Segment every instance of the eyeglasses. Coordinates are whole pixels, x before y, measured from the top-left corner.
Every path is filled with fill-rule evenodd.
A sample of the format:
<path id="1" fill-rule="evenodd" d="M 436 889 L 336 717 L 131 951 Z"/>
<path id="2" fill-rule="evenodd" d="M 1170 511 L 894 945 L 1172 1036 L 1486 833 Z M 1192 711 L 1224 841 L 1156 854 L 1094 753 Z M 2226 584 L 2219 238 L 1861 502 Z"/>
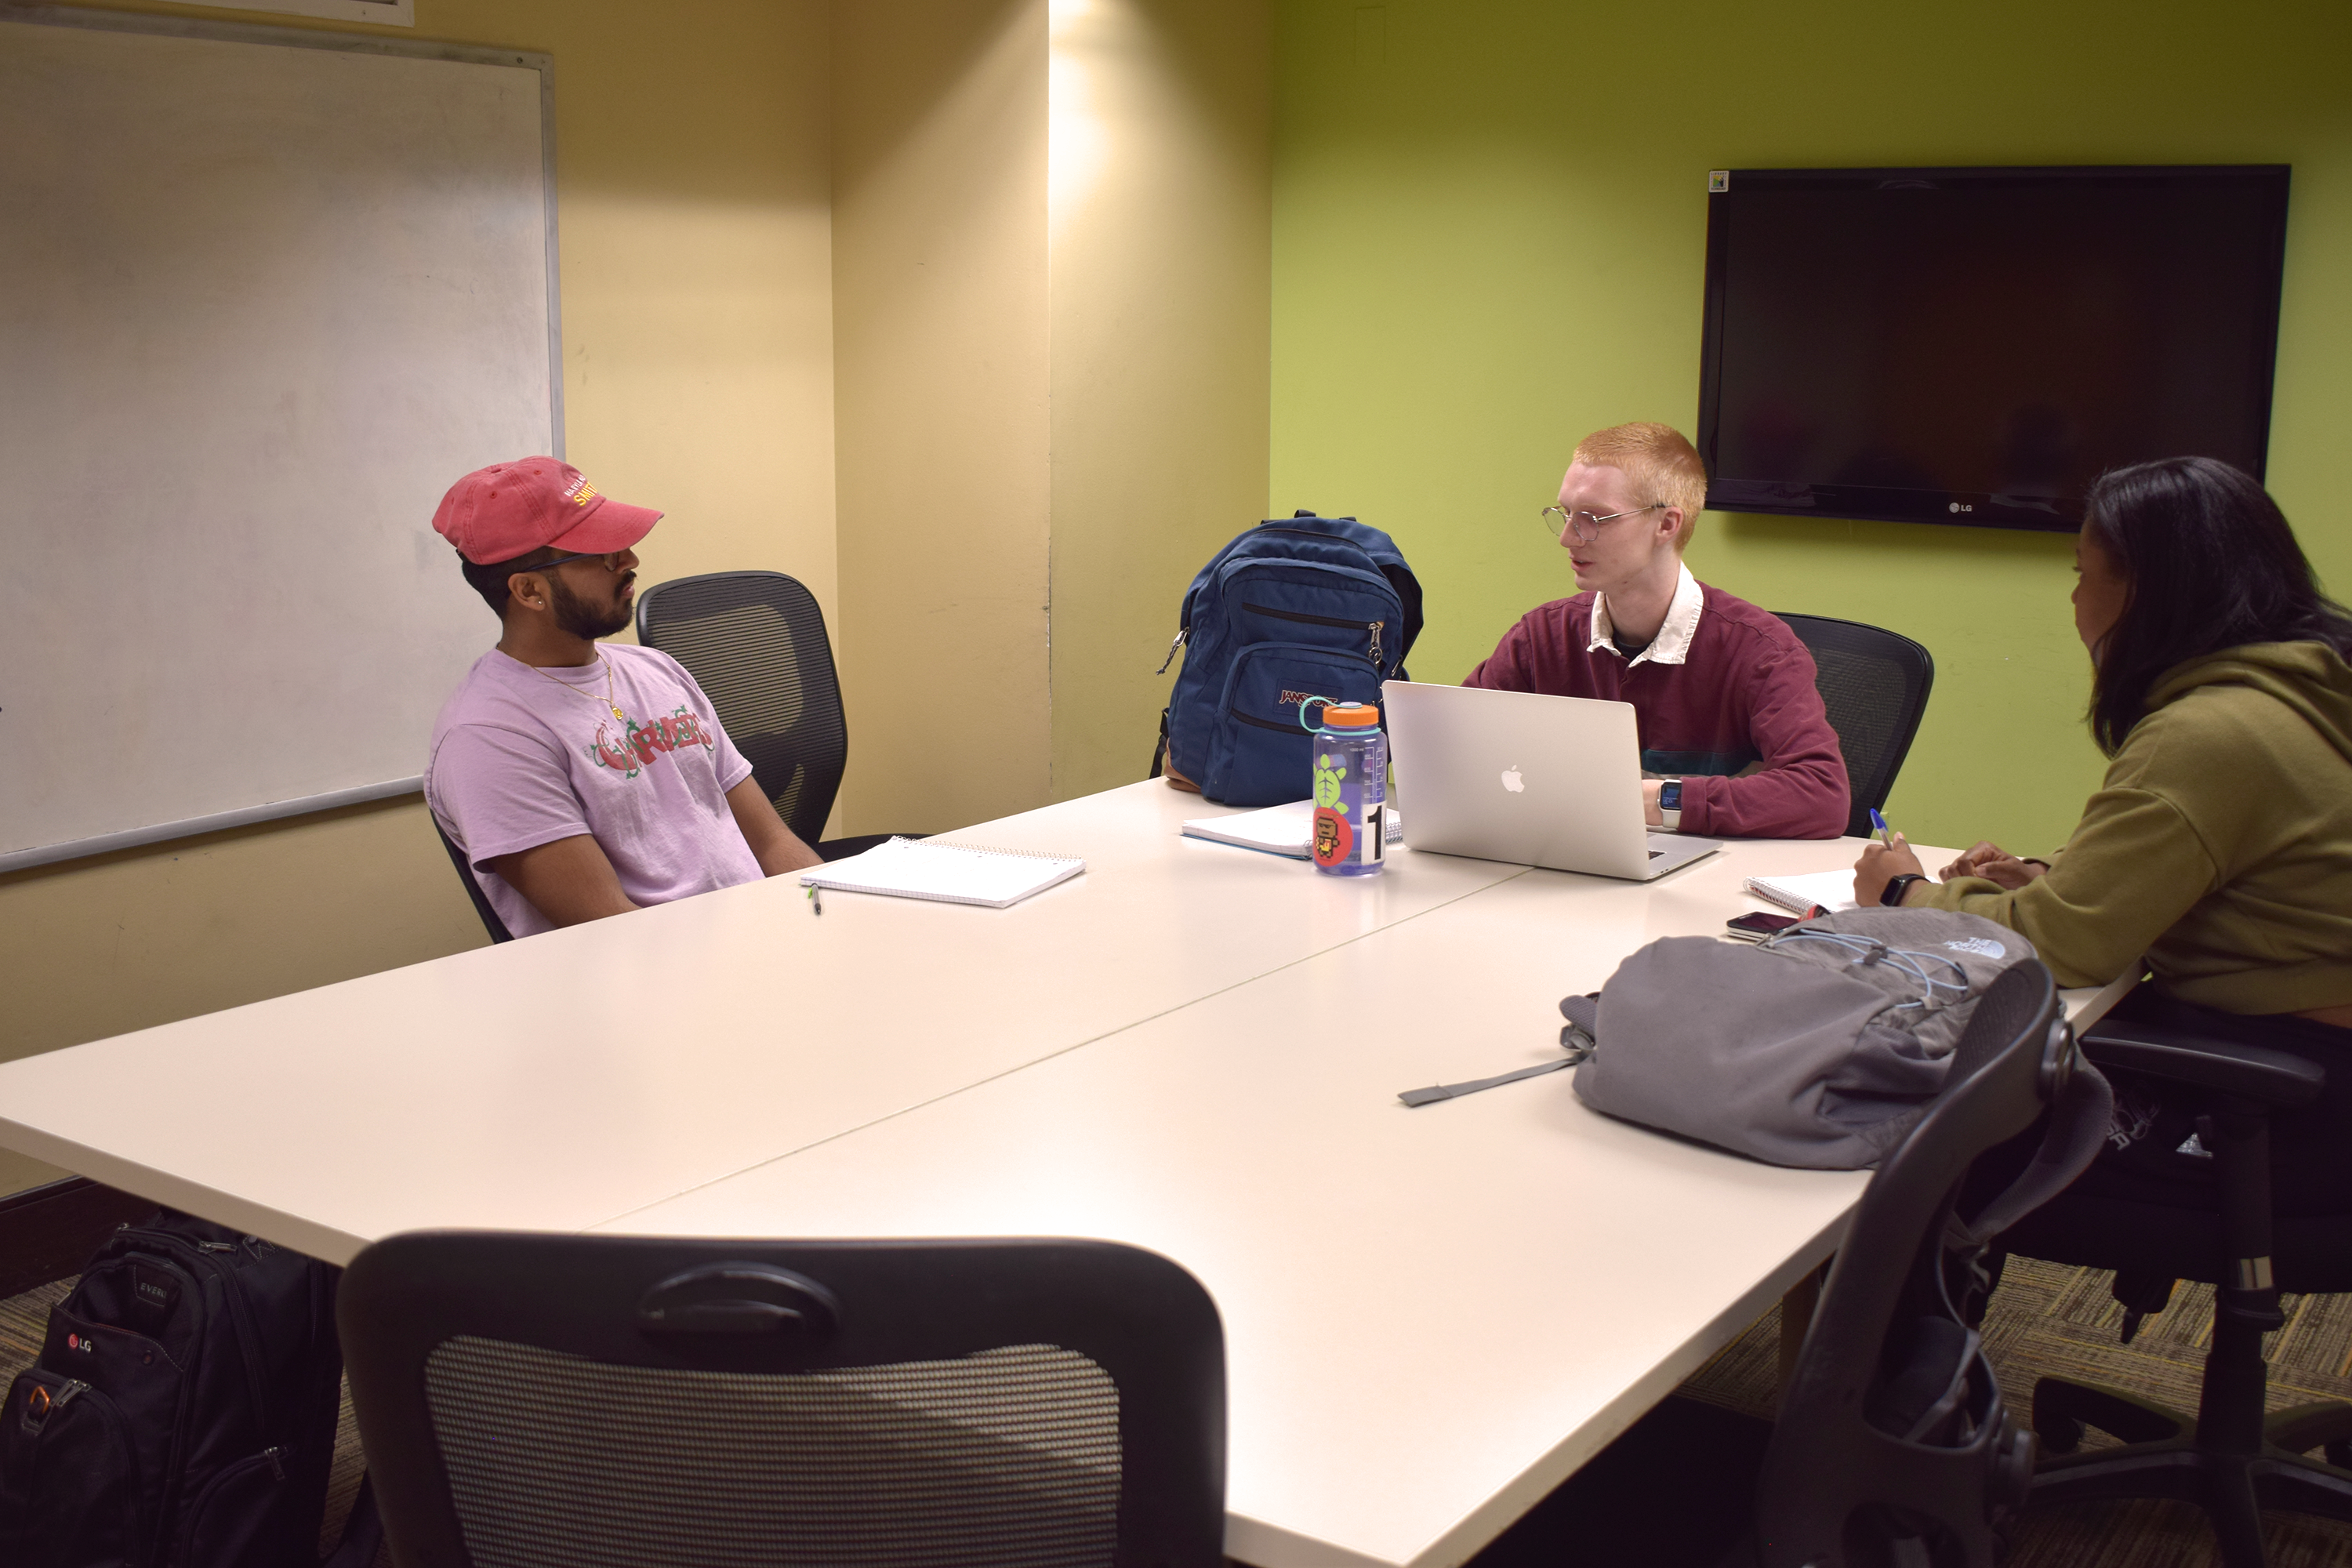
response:
<path id="1" fill-rule="evenodd" d="M 523 571 L 540 572 L 581 560 L 593 560 L 602 563 L 608 572 L 616 570 L 617 556 L 624 552 L 614 551 L 603 552 L 585 552 L 570 554 L 520 569 Z"/>
<path id="2" fill-rule="evenodd" d="M 1652 503 L 1647 506 L 1605 515 L 1597 516 L 1588 510 L 1571 512 L 1557 505 L 1543 509 L 1541 515 L 1547 530 L 1556 538 L 1560 537 L 1564 530 L 1570 531 L 1580 542 L 1591 542 L 1597 539 L 1601 526 L 1626 516 L 1664 509 L 1667 503 Z"/>

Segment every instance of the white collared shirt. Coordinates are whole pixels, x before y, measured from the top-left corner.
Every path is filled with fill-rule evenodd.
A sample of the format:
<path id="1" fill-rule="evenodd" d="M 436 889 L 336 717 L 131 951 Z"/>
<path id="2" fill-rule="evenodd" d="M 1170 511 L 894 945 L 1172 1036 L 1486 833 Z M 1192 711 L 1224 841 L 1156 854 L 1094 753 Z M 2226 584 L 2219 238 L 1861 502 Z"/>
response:
<path id="1" fill-rule="evenodd" d="M 1704 593 L 1686 565 L 1678 563 L 1678 584 L 1664 621 L 1649 645 L 1630 658 L 1629 669 L 1646 661 L 1675 666 L 1685 662 L 1703 611 Z M 1604 595 L 1596 595 L 1588 652 L 1605 648 L 1623 658 L 1623 653 L 1614 646 L 1613 626 Z"/>

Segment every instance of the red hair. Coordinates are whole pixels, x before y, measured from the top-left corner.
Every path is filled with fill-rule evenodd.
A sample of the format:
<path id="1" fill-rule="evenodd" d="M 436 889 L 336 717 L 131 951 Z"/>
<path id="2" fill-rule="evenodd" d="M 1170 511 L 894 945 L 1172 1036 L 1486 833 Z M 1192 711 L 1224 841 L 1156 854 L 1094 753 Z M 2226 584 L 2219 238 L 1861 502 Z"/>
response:
<path id="1" fill-rule="evenodd" d="M 1684 520 L 1675 542 L 1678 550 L 1685 546 L 1705 503 L 1707 479 L 1702 460 L 1689 442 L 1671 426 L 1654 422 L 1632 422 L 1594 432 L 1577 443 L 1571 463 L 1620 468 L 1652 503 L 1680 509 Z"/>

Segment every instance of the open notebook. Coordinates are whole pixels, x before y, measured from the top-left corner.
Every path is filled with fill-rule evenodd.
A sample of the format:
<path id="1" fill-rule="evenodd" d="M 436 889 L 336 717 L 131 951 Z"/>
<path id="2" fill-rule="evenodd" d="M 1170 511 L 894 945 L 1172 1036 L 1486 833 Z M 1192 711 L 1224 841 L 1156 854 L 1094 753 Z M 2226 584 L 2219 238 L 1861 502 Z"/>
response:
<path id="1" fill-rule="evenodd" d="M 867 852 L 812 868 L 801 874 L 801 885 L 817 889 L 866 892 L 1003 909 L 1085 871 L 1084 859 L 979 847 L 941 842 L 894 837 Z"/>

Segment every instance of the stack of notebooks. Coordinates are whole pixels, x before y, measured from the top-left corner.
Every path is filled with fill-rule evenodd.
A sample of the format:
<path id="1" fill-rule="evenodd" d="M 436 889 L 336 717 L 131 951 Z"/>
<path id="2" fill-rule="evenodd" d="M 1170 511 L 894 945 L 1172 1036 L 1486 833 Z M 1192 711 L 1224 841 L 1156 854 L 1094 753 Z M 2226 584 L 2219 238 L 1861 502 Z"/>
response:
<path id="1" fill-rule="evenodd" d="M 898 837 L 895 837 L 865 853 L 811 868 L 801 875 L 800 884 L 812 889 L 864 892 L 1003 909 L 1085 871 L 1084 859 Z"/>
<path id="2" fill-rule="evenodd" d="M 1314 802 L 1299 801 L 1240 814 L 1183 821 L 1182 836 L 1303 860 L 1309 858 L 1312 851 Z M 1394 807 L 1383 807 L 1387 846 L 1402 843 L 1402 818 Z"/>

